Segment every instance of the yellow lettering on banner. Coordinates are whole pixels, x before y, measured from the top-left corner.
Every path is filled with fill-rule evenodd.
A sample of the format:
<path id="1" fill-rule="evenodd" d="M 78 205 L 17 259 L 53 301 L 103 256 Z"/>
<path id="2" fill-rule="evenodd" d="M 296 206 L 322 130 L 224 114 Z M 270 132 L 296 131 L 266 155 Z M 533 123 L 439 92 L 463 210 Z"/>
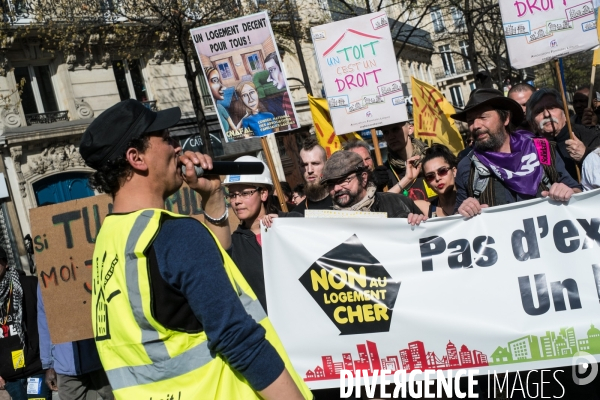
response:
<path id="1" fill-rule="evenodd" d="M 369 304 L 363 306 L 363 310 L 364 318 L 365 322 L 371 322 L 375 321 L 375 319 L 373 315 L 373 305 Z"/>
<path id="2" fill-rule="evenodd" d="M 346 308 L 343 306 L 338 306 L 334 311 L 334 318 L 338 323 L 342 324 L 346 324 L 348 321 L 348 319 L 340 316 L 340 313 L 345 311 Z"/>
<path id="3" fill-rule="evenodd" d="M 328 290 L 329 289 L 329 285 L 327 279 L 326 271 L 323 269 L 321 269 L 320 273 L 320 277 L 319 275 L 316 271 L 312 270 L 311 269 L 310 275 L 311 273 L 311 278 L 313 291 L 318 291 L 319 287 L 319 283 L 324 290 Z"/>
<path id="4" fill-rule="evenodd" d="M 13 366 L 15 370 L 25 367 L 25 363 L 24 354 L 23 350 L 17 350 L 11 352 L 12 356 Z"/>
<path id="5" fill-rule="evenodd" d="M 350 306 L 339 306 L 334 311 L 334 318 L 338 323 L 342 324 L 358 322 L 360 323 L 365 322 L 371 322 L 383 320 L 389 320 L 389 317 L 387 313 L 388 310 L 386 306 L 381 304 L 368 304 L 364 305 L 358 305 L 354 307 Z M 342 314 L 345 312 L 347 317 Z"/>
<path id="6" fill-rule="evenodd" d="M 359 273 L 357 274 L 353 267 L 348 268 L 348 281 L 350 285 L 355 286 L 355 282 L 358 282 L 359 285 L 364 288 L 367 286 L 366 270 L 364 266 L 359 267 Z"/>
<path id="7" fill-rule="evenodd" d="M 369 287 L 377 287 L 379 286 L 377 280 L 375 280 L 373 279 L 370 284 Z"/>
<path id="8" fill-rule="evenodd" d="M 347 281 L 347 277 L 346 273 L 342 270 L 335 268 L 333 268 L 331 272 L 329 274 L 329 282 L 332 287 L 336 289 L 342 289 Z M 337 276 L 339 277 L 339 281 L 336 281 L 335 278 Z"/>
<path id="9" fill-rule="evenodd" d="M 354 311 L 351 306 L 347 306 L 347 310 L 348 318 L 350 323 L 353 323 L 355 317 L 357 318 L 359 322 L 363 322 L 363 317 L 362 308 L 359 304 Z"/>
<path id="10" fill-rule="evenodd" d="M 386 306 L 379 304 L 375 304 L 374 307 L 375 317 L 377 321 L 383 319 L 387 321 L 389 317 L 387 314 L 387 310 L 388 310 Z"/>

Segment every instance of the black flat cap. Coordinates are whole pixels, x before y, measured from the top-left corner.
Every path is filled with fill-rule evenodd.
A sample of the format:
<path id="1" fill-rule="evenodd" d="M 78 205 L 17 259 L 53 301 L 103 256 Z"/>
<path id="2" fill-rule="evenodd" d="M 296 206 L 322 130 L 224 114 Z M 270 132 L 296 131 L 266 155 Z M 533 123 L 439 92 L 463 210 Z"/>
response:
<path id="1" fill-rule="evenodd" d="M 177 107 L 156 112 L 152 111 L 140 101 L 129 99 L 118 103 L 101 113 L 88 127 L 82 137 L 79 151 L 88 166 L 97 170 L 107 162 L 117 159 L 124 154 L 130 141 L 140 137 L 145 133 L 159 131 L 170 128 L 178 123 L 181 117 L 181 110 Z"/>
<path id="2" fill-rule="evenodd" d="M 506 97 L 499 90 L 488 88 L 481 88 L 472 91 L 468 102 L 462 111 L 452 115 L 450 117 L 458 121 L 467 122 L 467 113 L 470 111 L 483 106 L 490 106 L 497 109 L 510 111 L 511 115 L 511 121 L 516 127 L 524 120 L 524 114 L 521 106 L 515 101 Z"/>

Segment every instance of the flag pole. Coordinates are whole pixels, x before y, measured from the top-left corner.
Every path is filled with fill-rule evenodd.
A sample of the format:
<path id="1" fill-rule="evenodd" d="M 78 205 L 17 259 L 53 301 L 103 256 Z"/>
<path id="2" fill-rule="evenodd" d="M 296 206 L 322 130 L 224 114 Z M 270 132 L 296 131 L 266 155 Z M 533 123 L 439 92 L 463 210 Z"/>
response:
<path id="1" fill-rule="evenodd" d="M 282 189 L 273 160 L 272 156 L 267 140 L 267 136 L 261 136 L 261 143 L 267 162 L 268 167 L 271 173 L 271 175 L 276 192 L 279 203 L 283 212 L 288 212 L 288 210 L 284 195 Z M 268 212 L 268 210 L 265 211 Z"/>
<path id="2" fill-rule="evenodd" d="M 383 165 L 381 153 L 377 136 L 375 127 L 370 129 L 373 144 L 376 158 L 377 166 Z"/>
<path id="3" fill-rule="evenodd" d="M 562 98 L 563 106 L 570 139 L 573 140 L 574 136 L 569 115 L 567 103 L 565 93 L 564 87 L 564 83 L 562 77 L 559 64 L 559 58 L 554 60 L 559 86 L 560 91 Z M 581 179 L 579 167 L 576 163 L 575 165 L 577 173 L 578 183 Z"/>
<path id="4" fill-rule="evenodd" d="M 595 91 L 594 89 L 596 70 L 596 65 L 592 64 L 591 78 L 590 81 L 590 92 L 588 100 L 588 108 L 592 108 L 592 100 L 595 95 Z"/>

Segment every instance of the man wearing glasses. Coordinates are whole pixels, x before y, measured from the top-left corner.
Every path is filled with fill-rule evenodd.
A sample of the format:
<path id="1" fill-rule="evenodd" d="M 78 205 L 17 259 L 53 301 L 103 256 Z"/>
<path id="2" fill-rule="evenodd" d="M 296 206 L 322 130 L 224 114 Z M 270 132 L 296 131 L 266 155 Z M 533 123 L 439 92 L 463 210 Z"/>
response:
<path id="1" fill-rule="evenodd" d="M 321 184 L 326 186 L 332 199 L 334 210 L 345 210 L 375 212 L 386 212 L 388 218 L 408 218 L 411 225 L 418 224 L 427 219 L 417 205 L 410 198 L 398 194 L 377 192 L 370 173 L 365 165 L 361 156 L 351 151 L 338 151 L 331 156 L 325 166 L 321 180 Z"/>

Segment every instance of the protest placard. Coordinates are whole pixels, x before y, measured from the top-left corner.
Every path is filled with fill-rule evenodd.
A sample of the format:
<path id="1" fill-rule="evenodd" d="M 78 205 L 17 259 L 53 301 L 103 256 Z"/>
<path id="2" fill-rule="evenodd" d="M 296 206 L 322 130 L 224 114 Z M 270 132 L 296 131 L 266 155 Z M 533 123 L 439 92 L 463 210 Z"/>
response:
<path id="1" fill-rule="evenodd" d="M 374 376 L 376 371 L 455 370 L 478 370 L 477 374 L 548 368 L 573 364 L 576 357 L 584 357 L 588 363 L 600 361 L 600 233 L 599 190 L 575 195 L 567 205 L 542 199 L 485 209 L 481 215 L 467 220 L 460 216 L 430 219 L 414 229 L 403 219 L 277 219 L 262 237 L 265 281 L 269 315 L 295 367 L 311 388 L 339 387 L 341 369 Z M 281 259 L 286 259 L 285 268 L 281 268 Z"/>
<path id="2" fill-rule="evenodd" d="M 259 13 L 191 30 L 192 38 L 212 96 L 226 141 L 231 141 L 296 129 L 299 125 L 281 58 L 276 44 L 267 13 Z"/>
<path id="3" fill-rule="evenodd" d="M 503 0 L 499 2 L 502 18 L 503 27 L 510 59 L 512 67 L 519 69 L 530 67 L 555 59 L 590 49 L 598 45 L 595 10 L 597 6 L 596 1 L 591 0 L 574 2 L 546 0 L 537 1 L 523 0 L 509 1 Z"/>
<path id="4" fill-rule="evenodd" d="M 52 342 L 59 343 L 84 339 L 93 337 L 91 318 L 92 258 L 96 238 L 106 214 L 112 212 L 112 199 L 107 194 L 31 209 L 30 218 L 37 269 Z M 183 215 L 188 215 L 203 222 L 204 218 L 199 195 L 185 184 L 165 201 L 165 209 Z M 230 213 L 230 225 L 233 231 L 239 223 L 234 214 Z"/>
<path id="5" fill-rule="evenodd" d="M 106 195 L 102 195 L 30 209 L 30 218 L 39 283 L 43 299 L 52 342 L 59 343 L 89 338 L 93 337 L 91 319 L 92 257 L 95 240 L 105 217 L 112 209 L 112 199 Z"/>
<path id="6" fill-rule="evenodd" d="M 311 33 L 333 124 L 336 134 L 340 135 L 408 120 L 405 98 L 408 94 L 403 92 L 387 16 L 384 11 L 374 13 L 313 27 Z"/>

